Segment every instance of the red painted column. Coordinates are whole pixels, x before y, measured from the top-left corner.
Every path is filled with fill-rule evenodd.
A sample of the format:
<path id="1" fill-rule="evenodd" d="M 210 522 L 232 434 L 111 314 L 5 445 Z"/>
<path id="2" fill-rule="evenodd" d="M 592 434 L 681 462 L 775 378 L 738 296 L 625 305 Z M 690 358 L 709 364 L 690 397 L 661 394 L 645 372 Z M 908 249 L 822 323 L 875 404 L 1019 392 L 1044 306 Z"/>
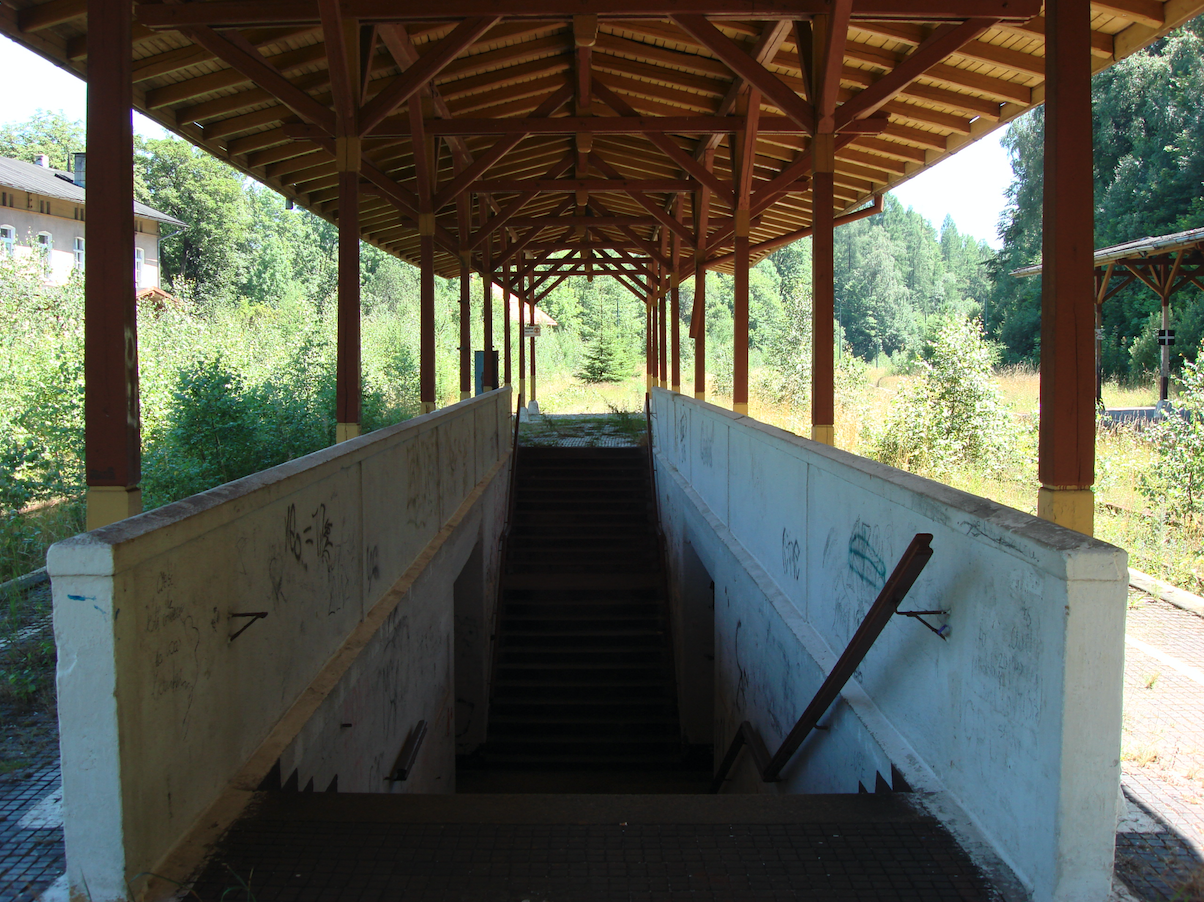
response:
<path id="1" fill-rule="evenodd" d="M 668 360 L 667 295 L 663 281 L 663 270 L 660 270 L 658 279 L 659 287 L 658 292 L 659 298 L 658 321 L 659 373 L 659 383 L 662 388 L 669 388 L 668 367 Z"/>
<path id="2" fill-rule="evenodd" d="M 527 275 L 524 271 L 521 253 L 519 258 L 516 262 L 520 287 L 519 296 L 518 331 L 518 395 L 524 405 L 527 399 L 525 395 L 526 385 L 526 361 L 524 337 L 524 319 L 530 296 L 528 288 Z"/>
<path id="3" fill-rule="evenodd" d="M 338 272 L 336 394 L 336 442 L 359 436 L 361 429 L 361 343 L 358 188 L 359 175 L 357 169 L 339 171 Z"/>
<path id="4" fill-rule="evenodd" d="M 737 413 L 748 414 L 749 358 L 749 211 L 745 209 L 736 209 L 735 241 L 733 362 L 733 410 Z"/>
<path id="5" fill-rule="evenodd" d="M 1039 516 L 1089 535 L 1093 532 L 1095 436 L 1094 373 L 1094 252 L 1091 84 L 1091 12 L 1089 0 L 1059 0 L 1046 8 L 1046 95 L 1040 391 L 1041 415 L 1039 430 Z"/>
<path id="6" fill-rule="evenodd" d="M 512 379 L 511 296 L 512 287 L 509 262 L 507 260 L 502 269 L 504 348 L 504 377 L 503 384 L 507 386 L 511 385 Z"/>
<path id="7" fill-rule="evenodd" d="M 423 414 L 436 410 L 435 333 L 434 252 L 434 214 L 422 214 L 420 218 L 420 396 Z"/>
<path id="8" fill-rule="evenodd" d="M 834 196 L 834 135 L 817 133 L 812 142 L 813 166 L 813 220 L 812 252 L 813 302 L 812 439 L 834 445 L 834 228 L 833 218 Z"/>
<path id="9" fill-rule="evenodd" d="M 472 396 L 471 299 L 471 263 L 469 254 L 465 253 L 460 256 L 459 346 L 460 392 L 461 401 Z"/>
<path id="10" fill-rule="evenodd" d="M 492 250 L 493 244 L 491 238 L 486 238 L 482 247 L 483 306 L 482 310 L 484 361 L 482 371 L 482 383 L 484 391 L 489 391 L 497 387 L 496 370 L 493 364 L 493 308 L 492 304 L 493 284 L 493 269 Z M 479 200 L 479 223 L 484 227 L 488 220 L 488 208 L 482 196 Z"/>
<path id="11" fill-rule="evenodd" d="M 691 331 L 695 338 L 694 357 L 694 398 L 705 401 L 706 395 L 706 277 L 705 260 L 701 251 L 696 251 L 694 263 L 694 308 L 697 318 L 697 323 L 691 322 Z"/>
<path id="12" fill-rule="evenodd" d="M 88 199 L 92 222 L 98 224 L 88 235 L 88 264 L 85 273 L 85 455 L 88 529 L 93 529 L 141 512 L 140 475 L 140 412 L 134 262 L 132 123 L 131 4 L 118 0 L 89 0 L 90 46 L 87 64 Z"/>

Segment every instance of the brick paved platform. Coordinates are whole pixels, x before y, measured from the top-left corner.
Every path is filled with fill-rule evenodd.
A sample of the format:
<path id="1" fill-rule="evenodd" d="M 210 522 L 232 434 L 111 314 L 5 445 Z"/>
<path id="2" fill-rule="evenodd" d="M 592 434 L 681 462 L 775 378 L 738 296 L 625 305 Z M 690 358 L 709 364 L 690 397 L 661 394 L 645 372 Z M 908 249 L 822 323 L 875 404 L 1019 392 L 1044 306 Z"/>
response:
<path id="1" fill-rule="evenodd" d="M 1122 823 L 1117 837 L 1116 874 L 1141 902 L 1166 902 L 1204 899 L 1204 680 L 1204 618 L 1133 591 L 1126 623 L 1126 658 L 1122 755 L 1123 783 L 1131 817 Z"/>
<path id="2" fill-rule="evenodd" d="M 38 766 L 0 781 L 0 902 L 23 902 L 34 899 L 62 873 L 65 866 L 61 809 L 56 809 L 53 798 L 56 792 L 61 792 L 59 763 L 56 757 Z"/>
<path id="3" fill-rule="evenodd" d="M 786 900 L 924 900 L 995 900 L 1000 898 L 940 824 L 916 810 L 903 794 L 846 796 L 565 796 L 508 795 L 404 796 L 333 794 L 277 794 L 263 796 L 256 809 L 236 825 L 194 888 L 201 900 L 217 900 L 244 879 L 257 902 L 395 899 L 467 902 L 658 900 Z"/>

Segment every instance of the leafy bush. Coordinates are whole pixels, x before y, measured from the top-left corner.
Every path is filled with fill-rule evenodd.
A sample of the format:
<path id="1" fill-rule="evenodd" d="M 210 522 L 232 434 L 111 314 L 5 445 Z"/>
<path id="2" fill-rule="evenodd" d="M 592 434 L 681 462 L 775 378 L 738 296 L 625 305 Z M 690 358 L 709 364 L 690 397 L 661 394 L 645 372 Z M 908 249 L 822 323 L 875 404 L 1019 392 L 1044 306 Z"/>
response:
<path id="1" fill-rule="evenodd" d="M 1204 364 L 1197 361 L 1185 361 L 1182 373 L 1179 399 L 1182 415 L 1164 409 L 1164 419 L 1148 432 L 1158 455 L 1151 472 L 1142 476 L 1138 487 L 1142 494 L 1154 501 L 1167 518 L 1188 519 L 1198 518 L 1204 510 Z"/>
<path id="2" fill-rule="evenodd" d="M 984 338 L 980 322 L 952 317 L 944 321 L 924 347 L 920 375 L 906 384 L 881 431 L 869 437 L 873 456 L 886 463 L 916 472 L 942 477 L 957 465 L 975 465 L 997 471 L 1004 466 L 1011 441 L 1009 413 L 991 373 L 997 352 Z"/>

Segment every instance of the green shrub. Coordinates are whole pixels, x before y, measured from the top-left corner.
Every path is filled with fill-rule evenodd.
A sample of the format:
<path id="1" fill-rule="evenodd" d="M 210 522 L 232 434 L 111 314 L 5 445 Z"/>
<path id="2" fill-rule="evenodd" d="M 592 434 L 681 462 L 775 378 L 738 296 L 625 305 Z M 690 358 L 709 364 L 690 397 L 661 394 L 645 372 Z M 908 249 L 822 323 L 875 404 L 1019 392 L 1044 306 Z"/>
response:
<path id="1" fill-rule="evenodd" d="M 966 319 L 952 318 L 945 320 L 924 345 L 919 375 L 904 386 L 882 430 L 873 432 L 868 443 L 874 457 L 894 466 L 941 477 L 957 465 L 975 465 L 994 472 L 1004 468 L 1011 443 L 1009 413 L 991 373 L 997 352 L 984 338 L 980 323 Z"/>
<path id="2" fill-rule="evenodd" d="M 1204 365 L 1197 361 L 1184 361 L 1178 402 L 1184 415 L 1164 410 L 1164 419 L 1147 432 L 1158 454 L 1151 473 L 1142 475 L 1139 485 L 1141 493 L 1151 499 L 1167 518 L 1195 519 L 1204 511 Z"/>

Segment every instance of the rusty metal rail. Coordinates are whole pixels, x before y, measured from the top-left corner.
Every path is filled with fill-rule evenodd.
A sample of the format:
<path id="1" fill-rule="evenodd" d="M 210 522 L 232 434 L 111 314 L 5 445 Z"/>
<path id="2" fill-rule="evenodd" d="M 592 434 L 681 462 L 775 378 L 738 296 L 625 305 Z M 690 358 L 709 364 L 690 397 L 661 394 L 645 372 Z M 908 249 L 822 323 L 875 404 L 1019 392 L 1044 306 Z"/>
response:
<path id="1" fill-rule="evenodd" d="M 916 534 L 840 658 L 776 753 L 771 756 L 750 721 L 742 721 L 711 784 L 712 793 L 719 792 L 742 747 L 747 746 L 761 779 L 765 782 L 776 782 L 782 770 L 841 692 L 893 615 L 932 556 L 932 534 Z"/>

